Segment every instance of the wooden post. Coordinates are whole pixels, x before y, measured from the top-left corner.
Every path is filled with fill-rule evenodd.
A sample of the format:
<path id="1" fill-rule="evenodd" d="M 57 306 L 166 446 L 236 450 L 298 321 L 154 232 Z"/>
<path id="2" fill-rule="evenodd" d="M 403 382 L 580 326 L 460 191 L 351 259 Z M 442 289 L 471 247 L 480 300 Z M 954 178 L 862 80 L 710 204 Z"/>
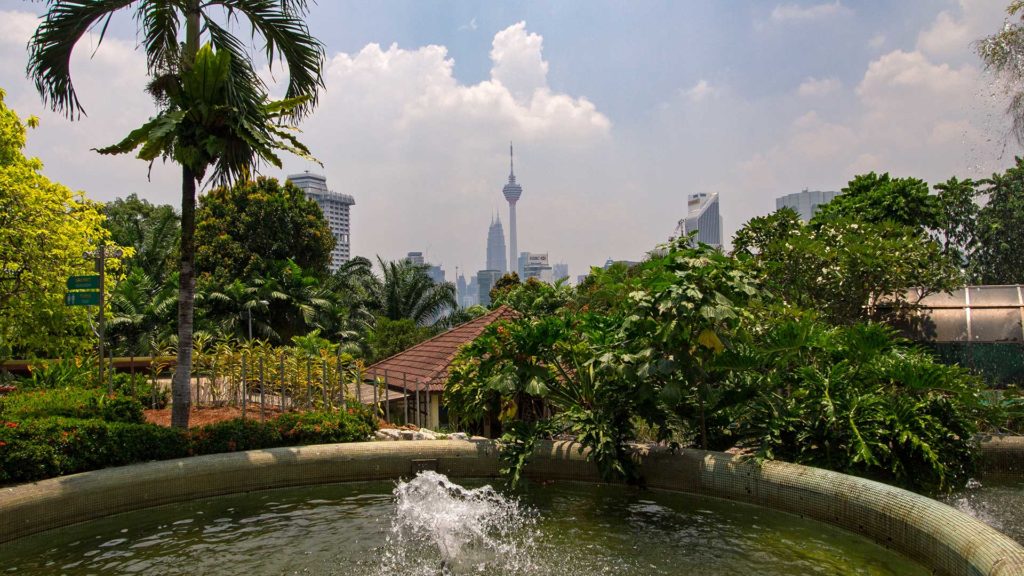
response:
<path id="1" fill-rule="evenodd" d="M 307 355 L 306 362 L 306 404 L 306 408 L 308 411 L 311 407 L 311 359 Z"/>
<path id="2" fill-rule="evenodd" d="M 283 414 L 285 410 L 286 379 L 285 364 L 285 352 L 282 348 L 281 352 L 280 367 L 280 396 L 279 401 L 281 414 Z"/>
<path id="3" fill-rule="evenodd" d="M 328 395 L 328 385 L 329 381 L 328 374 L 328 363 L 325 356 L 322 360 L 322 372 L 321 376 L 322 390 L 323 401 L 324 403 L 323 410 L 329 410 Z"/>
<path id="4" fill-rule="evenodd" d="M 243 350 L 241 357 L 241 382 L 242 420 L 244 421 L 246 417 L 247 403 L 247 398 L 246 379 L 247 375 L 246 370 L 246 357 Z"/>
<path id="5" fill-rule="evenodd" d="M 388 390 L 388 372 L 386 369 L 384 372 L 384 385 L 383 390 L 385 410 L 385 419 L 389 422 L 391 421 L 390 412 L 390 406 Z"/>
<path id="6" fill-rule="evenodd" d="M 403 401 L 403 424 L 409 424 L 408 397 L 407 373 L 403 372 L 402 377 Z"/>
<path id="7" fill-rule="evenodd" d="M 338 381 L 341 392 L 341 407 L 343 411 L 347 409 L 346 390 L 345 381 L 342 367 L 341 356 L 341 351 L 339 346 L 337 358 L 337 369 Z"/>

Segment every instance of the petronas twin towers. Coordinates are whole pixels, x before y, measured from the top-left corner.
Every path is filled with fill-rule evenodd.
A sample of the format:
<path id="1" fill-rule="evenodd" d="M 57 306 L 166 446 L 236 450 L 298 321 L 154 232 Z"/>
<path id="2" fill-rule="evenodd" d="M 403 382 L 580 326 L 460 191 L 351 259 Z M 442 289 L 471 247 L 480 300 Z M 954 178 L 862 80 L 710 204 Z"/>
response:
<path id="1" fill-rule="evenodd" d="M 504 233 L 500 217 L 492 217 L 488 234 L 487 251 L 487 269 L 505 272 L 517 271 L 518 266 L 516 205 L 522 194 L 522 186 L 516 182 L 514 171 L 514 159 L 512 146 L 510 143 L 510 173 L 508 182 L 503 188 L 503 196 L 509 204 L 510 222 L 509 249 L 507 261 L 505 255 L 505 244 Z"/>

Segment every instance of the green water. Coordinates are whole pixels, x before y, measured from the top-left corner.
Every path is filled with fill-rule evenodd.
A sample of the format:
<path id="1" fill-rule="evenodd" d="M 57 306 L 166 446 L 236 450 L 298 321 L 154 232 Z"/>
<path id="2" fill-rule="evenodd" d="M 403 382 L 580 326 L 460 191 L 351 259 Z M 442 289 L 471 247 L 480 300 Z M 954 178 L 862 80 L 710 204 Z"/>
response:
<path id="1" fill-rule="evenodd" d="M 366 575 L 443 574 L 436 551 L 398 538 L 391 527 L 396 508 L 392 483 L 364 483 L 276 490 L 217 498 L 129 513 L 45 533 L 0 546 L 0 574 L 192 574 L 215 575 L 308 574 Z M 518 534 L 504 535 L 518 543 L 509 554 L 527 554 L 530 560 L 515 567 L 507 558 L 492 558 L 473 569 L 457 568 L 454 573 L 566 575 L 737 574 L 797 575 L 806 574 L 926 575 L 927 571 L 900 556 L 855 535 L 822 524 L 752 506 L 685 495 L 614 487 L 556 483 L 530 487 L 518 497 L 524 519 Z"/>
<path id="2" fill-rule="evenodd" d="M 1017 477 L 1001 478 L 997 476 L 987 476 L 980 482 L 971 482 L 968 487 L 946 498 L 945 501 L 951 506 L 988 524 L 1024 545 L 1024 479 Z"/>

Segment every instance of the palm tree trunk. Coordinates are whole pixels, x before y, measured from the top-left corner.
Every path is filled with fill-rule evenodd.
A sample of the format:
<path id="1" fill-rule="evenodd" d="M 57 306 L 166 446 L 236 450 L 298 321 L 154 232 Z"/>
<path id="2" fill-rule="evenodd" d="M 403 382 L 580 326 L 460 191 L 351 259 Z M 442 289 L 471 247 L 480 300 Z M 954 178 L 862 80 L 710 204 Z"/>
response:
<path id="1" fill-rule="evenodd" d="M 172 383 L 172 411 L 171 426 L 177 428 L 188 429 L 191 398 L 190 382 L 192 362 L 194 294 L 195 280 L 194 270 L 195 248 L 194 232 L 195 224 L 195 205 L 196 179 L 194 173 L 187 167 L 182 167 L 182 199 L 178 309 L 178 334 L 177 361 Z"/>
<path id="2" fill-rule="evenodd" d="M 188 166 L 182 165 L 182 199 L 178 312 L 178 342 L 176 367 L 172 382 L 172 427 L 188 429 L 191 400 L 191 388 L 192 346 L 194 306 L 195 211 L 196 175 Z M 185 30 L 186 37 L 184 58 L 181 65 L 186 69 L 192 65 L 199 48 L 200 24 L 200 0 L 189 0 L 185 12 L 186 17 Z"/>

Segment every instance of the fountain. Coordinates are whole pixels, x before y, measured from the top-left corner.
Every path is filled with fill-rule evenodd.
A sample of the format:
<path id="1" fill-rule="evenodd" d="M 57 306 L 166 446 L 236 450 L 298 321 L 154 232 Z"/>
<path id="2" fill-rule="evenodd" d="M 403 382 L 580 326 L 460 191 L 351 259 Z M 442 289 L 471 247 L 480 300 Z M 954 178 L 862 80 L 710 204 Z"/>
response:
<path id="1" fill-rule="evenodd" d="M 411 443 L 363 443 L 298 447 L 216 455 L 115 468 L 0 489 L 0 564 L 33 573 L 25 559 L 37 558 L 70 574 L 78 561 L 91 566 L 81 572 L 117 573 L 120 561 L 149 572 L 244 574 L 295 572 L 362 574 L 623 574 L 674 573 L 681 569 L 709 573 L 759 572 L 792 573 L 912 573 L 917 568 L 884 548 L 895 550 L 939 574 L 1024 574 L 1024 549 L 1004 535 L 938 502 L 892 487 L 831 472 L 776 461 L 759 465 L 720 453 L 686 450 L 676 453 L 657 450 L 637 454 L 649 489 L 644 491 L 598 484 L 599 475 L 576 444 L 554 442 L 541 446 L 527 470 L 528 477 L 545 484 L 521 494 L 523 502 L 482 485 L 499 474 L 495 448 L 487 441 L 427 441 Z M 405 484 L 392 484 L 398 478 L 414 478 Z M 459 480 L 460 487 L 439 474 Z M 370 481 L 377 484 L 336 484 Z"/>

